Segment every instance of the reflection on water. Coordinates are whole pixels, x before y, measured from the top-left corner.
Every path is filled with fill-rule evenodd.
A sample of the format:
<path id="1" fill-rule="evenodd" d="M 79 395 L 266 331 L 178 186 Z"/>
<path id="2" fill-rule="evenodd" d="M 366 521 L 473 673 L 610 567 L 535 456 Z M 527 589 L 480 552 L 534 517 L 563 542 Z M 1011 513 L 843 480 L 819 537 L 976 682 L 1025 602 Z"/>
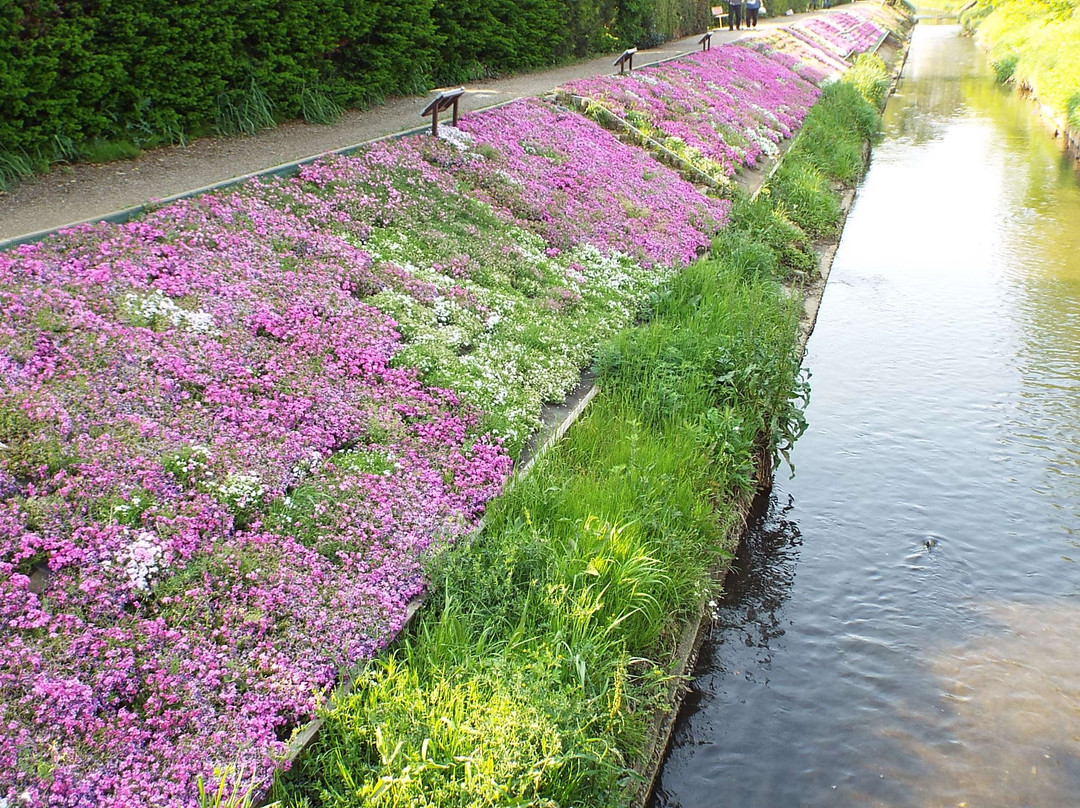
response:
<path id="1" fill-rule="evenodd" d="M 657 807 L 887 806 L 891 808 L 1057 806 L 1080 805 L 1080 400 L 1080 181 L 1027 103 L 993 84 L 984 59 L 953 27 L 918 29 L 900 91 L 886 110 L 886 139 L 878 148 L 848 223 L 806 359 L 815 384 L 808 431 L 795 450 L 796 478 L 779 483 L 753 520 L 723 602 L 654 800 Z"/>

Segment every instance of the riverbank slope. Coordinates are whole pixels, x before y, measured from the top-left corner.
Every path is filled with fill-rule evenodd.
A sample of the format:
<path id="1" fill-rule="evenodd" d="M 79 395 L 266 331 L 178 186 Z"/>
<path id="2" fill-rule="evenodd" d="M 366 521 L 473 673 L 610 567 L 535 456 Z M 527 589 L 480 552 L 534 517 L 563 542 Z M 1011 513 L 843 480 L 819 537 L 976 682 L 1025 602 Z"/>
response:
<path id="1" fill-rule="evenodd" d="M 1080 162 L 1080 4 L 1075 0 L 1064 0 L 1061 4 L 1049 5 L 1020 0 L 991 3 L 987 0 L 976 0 L 965 6 L 959 17 L 966 31 L 973 33 L 992 61 L 999 82 L 1014 84 L 1020 92 L 1033 98 L 1046 118 L 1053 123 L 1054 137 L 1061 137 L 1076 159 Z"/>

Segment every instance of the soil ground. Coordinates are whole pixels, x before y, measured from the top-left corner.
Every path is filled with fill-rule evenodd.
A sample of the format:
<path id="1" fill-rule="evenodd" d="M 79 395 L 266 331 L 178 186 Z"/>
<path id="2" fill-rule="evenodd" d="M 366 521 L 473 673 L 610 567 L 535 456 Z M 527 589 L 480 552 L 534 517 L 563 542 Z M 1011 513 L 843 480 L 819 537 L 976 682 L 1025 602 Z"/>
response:
<path id="1" fill-rule="evenodd" d="M 134 159 L 105 164 L 78 164 L 57 166 L 50 172 L 27 180 L 10 193 L 0 193 L 0 241 L 100 217 L 123 209 L 158 200 L 315 155 L 356 145 L 368 140 L 422 126 L 429 120 L 418 115 L 432 96 L 394 98 L 379 107 L 347 112 L 338 124 L 327 126 L 310 125 L 295 120 L 248 137 L 199 139 L 183 147 L 176 146 L 149 151 Z M 461 111 L 471 111 L 518 98 L 543 94 L 573 79 L 613 73 L 612 54 L 543 71 L 467 84 Z M 634 68 L 699 49 L 700 34 L 637 53 Z M 805 15 L 761 19 L 755 31 L 763 33 Z M 728 42 L 749 34 L 714 28 L 713 44 Z"/>

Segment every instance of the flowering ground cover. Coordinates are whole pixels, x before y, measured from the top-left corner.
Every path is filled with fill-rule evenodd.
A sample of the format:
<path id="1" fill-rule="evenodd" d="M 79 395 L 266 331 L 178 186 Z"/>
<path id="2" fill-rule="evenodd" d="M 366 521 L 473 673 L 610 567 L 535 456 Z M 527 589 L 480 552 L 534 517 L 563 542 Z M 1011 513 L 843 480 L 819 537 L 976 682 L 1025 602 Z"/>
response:
<path id="1" fill-rule="evenodd" d="M 764 53 L 786 65 L 805 79 L 818 85 L 842 75 L 850 65 L 846 57 L 867 51 L 881 41 L 888 31 L 899 32 L 904 24 L 904 17 L 898 9 L 876 4 L 872 6 L 854 6 L 842 12 L 834 12 L 792 24 L 763 35 L 745 39 L 739 44 Z"/>
<path id="2" fill-rule="evenodd" d="M 843 73 L 847 64 L 842 58 L 828 51 L 813 41 L 797 36 L 787 28 L 779 28 L 768 33 L 743 40 L 743 46 L 766 54 L 778 62 L 787 66 L 803 78 L 819 86 L 824 82 L 835 78 Z"/>
<path id="3" fill-rule="evenodd" d="M 861 15 L 848 12 L 836 12 L 828 15 L 814 17 L 793 24 L 790 29 L 798 36 L 806 36 L 842 58 L 846 58 L 852 54 L 865 52 L 878 43 L 886 35 L 886 30 L 875 22 Z"/>
<path id="4" fill-rule="evenodd" d="M 3 445 L 0 522 L 1 693 L 0 769 L 7 794 L 28 793 L 33 804 L 83 805 L 189 804 L 195 776 L 224 760 L 270 770 L 290 727 L 313 711 L 316 698 L 344 667 L 369 657 L 399 629 L 407 601 L 421 590 L 423 554 L 467 530 L 508 473 L 509 459 L 501 447 L 478 432 L 476 412 L 461 408 L 452 393 L 422 386 L 415 371 L 390 366 L 398 341 L 393 321 L 352 294 L 372 263 L 366 255 L 308 229 L 249 195 L 185 202 L 132 225 L 87 228 L 0 257 L 0 438 Z"/>
<path id="5" fill-rule="evenodd" d="M 819 90 L 787 66 L 761 52 L 735 45 L 725 45 L 678 60 L 650 66 L 624 75 L 591 78 L 569 82 L 562 89 L 622 118 L 650 138 L 717 180 L 725 181 L 741 168 L 756 166 L 762 159 L 777 156 L 779 142 L 794 135 Z"/>
<path id="6" fill-rule="evenodd" d="M 630 323 L 650 290 L 706 247 L 727 214 L 727 203 L 706 198 L 676 175 L 581 117 L 533 101 L 465 118 L 457 145 L 419 138 L 381 143 L 354 157 L 317 162 L 296 175 L 177 203 L 129 224 L 85 226 L 0 256 L 0 667 L 0 798 L 45 805 L 192 805 L 196 778 L 231 763 L 265 778 L 278 765 L 290 730 L 308 717 L 342 669 L 373 656 L 401 627 L 407 602 L 423 588 L 426 559 L 472 528 L 509 473 L 511 456 L 537 418 L 540 402 L 561 396 L 599 339 Z"/>
<path id="7" fill-rule="evenodd" d="M 621 144 L 602 128 L 572 112 L 533 100 L 523 100 L 462 120 L 462 128 L 476 139 L 475 151 L 490 156 L 485 162 L 463 158 L 464 174 L 471 179 L 476 193 L 521 226 L 538 234 L 557 252 L 581 244 L 591 244 L 604 252 L 619 251 L 646 265 L 683 266 L 704 253 L 709 245 L 708 233 L 726 219 L 728 202 L 702 196 L 695 187 L 668 171 L 658 171 L 658 165 L 647 153 Z"/>
<path id="8" fill-rule="evenodd" d="M 444 128 L 450 143 L 418 138 L 381 144 L 362 154 L 305 167 L 295 180 L 276 181 L 263 190 L 283 205 L 367 251 L 383 281 L 370 286 L 367 301 L 393 317 L 404 342 L 394 364 L 419 367 L 426 382 L 451 389 L 482 411 L 485 425 L 514 455 L 537 425 L 541 404 L 560 399 L 574 385 L 598 342 L 630 323 L 650 291 L 704 248 L 726 218 L 727 202 L 705 198 L 691 185 L 581 117 L 535 102 L 522 102 L 462 119 L 462 131 Z"/>
<path id="9" fill-rule="evenodd" d="M 609 114 L 633 126 L 650 143 L 657 144 L 722 185 L 741 168 L 752 168 L 765 158 L 777 156 L 780 142 L 796 132 L 824 82 L 843 73 L 850 66 L 845 57 L 871 48 L 883 38 L 887 29 L 860 9 L 860 13 L 839 13 L 819 17 L 764 35 L 624 74 L 576 80 L 562 86 L 561 93 L 584 101 L 586 113 L 603 122 Z"/>

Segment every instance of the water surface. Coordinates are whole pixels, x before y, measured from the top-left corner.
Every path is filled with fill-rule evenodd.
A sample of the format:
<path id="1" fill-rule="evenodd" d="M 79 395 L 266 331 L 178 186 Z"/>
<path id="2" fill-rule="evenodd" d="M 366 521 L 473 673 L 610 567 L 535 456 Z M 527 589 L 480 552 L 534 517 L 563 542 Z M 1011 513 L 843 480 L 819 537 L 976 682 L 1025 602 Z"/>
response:
<path id="1" fill-rule="evenodd" d="M 763 808 L 877 806 L 902 808 L 1080 806 L 1080 180 L 1028 103 L 994 84 L 984 56 L 952 26 L 919 25 L 898 94 L 888 103 L 885 132 L 849 218 L 806 358 L 813 388 L 808 431 L 792 454 L 798 473 L 789 481 L 783 473 L 753 520 L 679 726 L 654 799 L 655 808 Z"/>

